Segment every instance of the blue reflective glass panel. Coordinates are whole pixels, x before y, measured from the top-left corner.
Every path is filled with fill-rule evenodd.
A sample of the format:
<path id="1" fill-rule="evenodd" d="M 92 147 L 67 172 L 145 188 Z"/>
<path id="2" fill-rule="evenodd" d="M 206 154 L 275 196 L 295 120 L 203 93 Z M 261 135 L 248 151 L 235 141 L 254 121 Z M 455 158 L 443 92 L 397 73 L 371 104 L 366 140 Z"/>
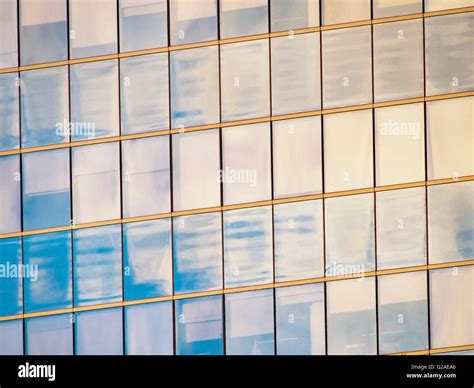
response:
<path id="1" fill-rule="evenodd" d="M 14 238 L 0 239 L 0 316 L 14 315 L 22 313 L 23 298 L 22 291 L 22 278 L 19 274 L 20 265 L 22 264 L 22 247 L 21 238 L 16 237 Z"/>
<path id="2" fill-rule="evenodd" d="M 0 74 L 0 151 L 14 149 L 18 149 L 20 140 L 19 137 L 19 85 L 18 73 L 10 73 L 8 74 Z"/>
<path id="3" fill-rule="evenodd" d="M 55 227 L 69 225 L 71 218 L 70 189 L 70 176 L 69 149 L 54 150 L 23 154 L 23 226 L 24 230 L 38 229 L 50 227 Z"/>
<path id="4" fill-rule="evenodd" d="M 282 287 L 276 289 L 276 313 L 277 355 L 325 355 L 325 315 L 324 292 L 324 283 L 290 287 Z"/>
<path id="5" fill-rule="evenodd" d="M 274 330 L 273 289 L 268 290 L 254 291 L 229 294 L 225 295 L 225 307 L 226 315 L 225 319 L 226 341 L 226 353 L 229 355 L 274 355 Z"/>
<path id="6" fill-rule="evenodd" d="M 173 245 L 174 267 L 174 291 L 178 294 L 195 292 L 222 288 L 222 240 L 221 213 L 208 213 L 205 214 L 177 217 L 173 219 Z"/>
<path id="7" fill-rule="evenodd" d="M 121 225 L 110 225 L 101 227 L 80 229 L 73 232 L 74 270 L 74 302 L 75 306 L 82 306 L 116 302 L 122 300 L 122 275 L 121 277 L 122 263 Z"/>
<path id="8" fill-rule="evenodd" d="M 173 355 L 173 310 L 172 301 L 165 301 L 167 302 L 154 303 L 125 307 L 125 353 L 128 355 Z"/>
<path id="9" fill-rule="evenodd" d="M 221 295 L 206 297 L 176 300 L 176 355 L 223 355 L 223 304 Z"/>
<path id="10" fill-rule="evenodd" d="M 23 320 L 13 320 L 9 321 L 0 322 L 0 355 L 23 355 Z"/>
<path id="11" fill-rule="evenodd" d="M 171 247 L 171 221 L 167 219 L 149 221 L 132 223 L 127 223 L 123 225 L 124 261 L 124 296 L 125 300 L 129 300 L 140 299 L 171 295 L 172 291 L 172 270 Z"/>
<path id="12" fill-rule="evenodd" d="M 224 212 L 224 222 L 225 272 L 225 288 L 245 286 L 255 284 L 261 284 L 273 282 L 273 267 L 272 226 L 272 211 L 271 207 L 265 206 Z"/>
<path id="13" fill-rule="evenodd" d="M 18 66 L 18 52 L 17 23 L 17 0 L 2 0 L 0 3 L 0 68 L 6 68 Z"/>
<path id="14" fill-rule="evenodd" d="M 72 322 L 74 317 L 70 314 L 55 315 L 28 319 L 25 321 L 26 339 L 26 355 L 73 355 L 73 329 Z"/>
<path id="15" fill-rule="evenodd" d="M 20 231 L 21 227 L 21 205 L 20 160 L 18 155 L 12 155 L 10 156 L 0 157 L 0 233 L 7 233 Z"/>
<path id="16" fill-rule="evenodd" d="M 220 0 L 220 39 L 249 35 L 259 34 L 268 32 L 268 0 Z"/>

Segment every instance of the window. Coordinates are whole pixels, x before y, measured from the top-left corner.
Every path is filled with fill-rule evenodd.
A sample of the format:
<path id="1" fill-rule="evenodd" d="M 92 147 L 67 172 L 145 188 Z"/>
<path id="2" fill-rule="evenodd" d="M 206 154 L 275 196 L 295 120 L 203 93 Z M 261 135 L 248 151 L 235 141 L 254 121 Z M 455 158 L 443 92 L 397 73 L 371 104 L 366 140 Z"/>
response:
<path id="1" fill-rule="evenodd" d="M 375 269 L 374 234 L 374 198 L 372 194 L 358 195 L 334 198 L 331 198 L 325 201 L 326 262 L 326 276 L 333 276 L 346 275 L 371 271 Z"/>
<path id="2" fill-rule="evenodd" d="M 321 116 L 311 117 L 278 121 L 272 123 L 273 131 L 272 135 L 273 147 L 273 193 L 275 198 L 280 198 L 313 194 L 322 192 L 322 160 L 321 137 Z"/>
<path id="3" fill-rule="evenodd" d="M 260 284 L 271 283 L 273 280 L 272 216 L 272 209 L 268 206 L 228 211 L 224 212 L 224 244 L 225 252 L 224 256 L 225 280 L 225 288 L 237 287 Z"/>
<path id="4" fill-rule="evenodd" d="M 69 313 L 49 316 L 25 319 L 26 339 L 26 355 L 73 355 L 73 316 Z"/>
<path id="5" fill-rule="evenodd" d="M 170 53 L 171 88 L 172 128 L 195 126 L 219 122 L 219 69 L 218 48 L 214 46 L 193 49 L 174 51 Z"/>
<path id="6" fill-rule="evenodd" d="M 169 99 L 168 76 L 168 53 L 158 53 L 149 55 L 124 58 L 120 59 L 120 67 L 121 85 L 120 89 L 121 97 L 121 131 L 122 135 L 164 130 L 169 128 Z"/>
<path id="7" fill-rule="evenodd" d="M 225 319 L 226 341 L 226 355 L 273 355 L 275 351 L 274 348 L 274 330 L 273 289 L 267 290 L 263 290 L 229 294 L 225 295 L 225 307 L 226 315 Z"/>
<path id="8" fill-rule="evenodd" d="M 328 351 L 328 355 L 375 355 L 377 351 L 376 322 L 375 280 L 373 276 L 369 278 L 365 278 L 337 281 L 327 283 L 327 329 Z"/>
<path id="9" fill-rule="evenodd" d="M 74 301 L 75 307 L 102 304 L 120 301 L 122 300 L 122 275 L 121 277 L 122 266 L 121 225 L 110 225 L 101 227 L 89 228 L 74 230 L 73 235 L 74 259 Z"/>
<path id="10" fill-rule="evenodd" d="M 325 320 L 324 287 L 323 283 L 307 285 L 288 287 L 283 287 L 275 289 L 276 295 L 276 313 L 277 355 L 325 355 Z"/>
<path id="11" fill-rule="evenodd" d="M 178 217 L 173 218 L 173 245 L 174 267 L 174 290 L 175 294 L 189 293 L 217 289 L 222 289 L 222 227 L 221 212 L 217 213 L 210 213 Z"/>
<path id="12" fill-rule="evenodd" d="M 161 136 L 143 139 L 138 139 L 122 142 L 122 165 L 123 217 L 131 217 L 170 212 L 171 207 L 170 200 L 170 179 L 169 136 Z"/>
<path id="13" fill-rule="evenodd" d="M 168 42 L 167 29 L 167 0 L 119 0 L 120 34 L 120 51 L 123 52 L 156 48 L 166 46 Z"/>
<path id="14" fill-rule="evenodd" d="M 222 39 L 248 35 L 260 34 L 268 32 L 268 0 L 220 0 L 220 38 Z"/>
<path id="15" fill-rule="evenodd" d="M 427 251 L 426 250 L 426 208 L 425 187 L 414 188 L 381 192 L 376 193 L 377 241 L 377 268 L 382 269 L 413 266 L 422 265 L 426 264 Z"/>
<path id="16" fill-rule="evenodd" d="M 176 300 L 176 355 L 223 355 L 223 304 L 221 295 L 196 298 Z"/>
<path id="17" fill-rule="evenodd" d="M 70 55 L 71 59 L 93 56 L 105 55 L 117 52 L 117 0 L 102 0 L 98 2 L 94 0 L 69 0 L 69 19 Z"/>
<path id="18" fill-rule="evenodd" d="M 469 97 L 440 101 L 426 102 L 427 126 L 427 141 L 428 179 L 430 180 L 466 176 L 474 174 L 474 136 L 472 128 L 474 128 L 474 97 Z"/>
<path id="19" fill-rule="evenodd" d="M 18 155 L 0 157 L 0 233 L 7 233 L 16 232 L 21 230 L 21 189 L 20 182 L 21 178 L 20 169 L 20 160 Z"/>
<path id="20" fill-rule="evenodd" d="M 412 182 L 425 181 L 425 154 L 424 103 L 388 107 L 375 109 L 375 151 L 376 173 L 376 185 L 380 186 Z"/>
<path id="21" fill-rule="evenodd" d="M 275 271 L 275 281 L 279 282 L 283 281 L 298 280 L 308 278 L 314 278 L 324 276 L 323 218 L 322 200 L 306 201 L 293 203 L 274 205 Z"/>
<path id="22" fill-rule="evenodd" d="M 129 300 L 142 299 L 163 296 L 172 294 L 172 268 L 171 245 L 171 223 L 170 219 L 160 219 L 142 222 L 127 223 L 123 225 L 124 283 L 124 299 Z"/>
<path id="23" fill-rule="evenodd" d="M 177 134 L 172 136 L 173 180 L 173 206 L 175 211 L 190 209 L 211 207 L 220 205 L 220 187 L 219 176 L 220 162 L 219 129 L 210 130 Z"/>
<path id="24" fill-rule="evenodd" d="M 353 0 L 349 1 L 345 0 L 321 0 L 322 12 L 322 20 L 324 25 L 344 23 L 371 19 L 371 0 Z"/>
<path id="25" fill-rule="evenodd" d="M 0 316 L 16 315 L 22 313 L 23 301 L 22 276 L 5 276 L 6 269 L 10 264 L 14 271 L 22 264 L 22 241 L 20 237 L 15 237 L 13 238 L 0 239 L 0 268 L 3 268 L 0 272 L 0 299 L 2 302 L 0 305 Z"/>
<path id="26" fill-rule="evenodd" d="M 10 73 L 8 74 L 0 74 L 0 151 L 14 149 L 18 149 L 20 141 L 19 136 L 20 131 L 19 128 L 19 82 L 18 73 Z M 0 3 L 0 7 L 3 6 L 4 2 Z"/>
<path id="27" fill-rule="evenodd" d="M 26 236 L 23 239 L 24 264 L 29 273 L 25 272 L 24 287 L 25 312 L 32 312 L 54 310 L 72 307 L 72 262 L 71 231 L 62 231 L 58 232 Z"/>
<path id="28" fill-rule="evenodd" d="M 319 25 L 319 0 L 270 0 L 271 32 L 314 27 Z"/>
<path id="29" fill-rule="evenodd" d="M 414 20 L 391 23 L 378 24 L 373 26 L 374 55 L 374 98 L 375 102 L 412 98 L 423 96 L 424 92 L 423 54 L 423 19 Z"/>
<path id="30" fill-rule="evenodd" d="M 65 226 L 70 224 L 71 216 L 70 191 L 70 166 L 69 149 L 59 149 L 55 150 L 23 154 L 23 228 L 27 230 L 51 227 Z"/>
<path id="31" fill-rule="evenodd" d="M 215 40 L 218 38 L 217 19 L 217 0 L 202 0 L 198 1 L 192 0 L 170 0 L 170 37 L 171 45 L 177 45 L 201 42 Z"/>
<path id="32" fill-rule="evenodd" d="M 75 314 L 75 347 L 77 355 L 123 355 L 123 339 L 122 308 L 107 309 L 92 311 L 79 312 Z"/>
<path id="33" fill-rule="evenodd" d="M 403 15 L 414 14 L 423 12 L 423 0 L 373 0 L 373 18 L 382 18 Z"/>
<path id="34" fill-rule="evenodd" d="M 17 23 L 17 0 L 4 0 L 0 2 L 0 68 L 6 68 L 18 66 L 18 52 Z"/>
<path id="35" fill-rule="evenodd" d="M 319 110 L 321 106 L 320 63 L 320 38 L 319 33 L 307 33 L 309 34 L 292 35 L 271 39 L 271 58 L 272 62 L 271 66 L 272 80 L 272 114 L 275 115 L 315 110 Z"/>
<path id="36" fill-rule="evenodd" d="M 23 320 L 13 320 L 7 321 L 0 322 L 0 355 L 23 355 Z"/>
<path id="37" fill-rule="evenodd" d="M 223 182 L 223 188 L 224 204 L 241 203 L 271 199 L 272 192 L 271 185 L 271 148 L 270 123 L 260 123 L 251 125 L 231 127 L 223 129 L 222 135 L 223 168 L 220 174 L 221 181 Z"/>
<path id="38" fill-rule="evenodd" d="M 91 222 L 100 220 L 115 219 L 120 218 L 120 199 L 119 154 L 118 143 L 106 143 L 72 148 L 73 217 L 75 224 Z"/>
<path id="39" fill-rule="evenodd" d="M 325 109 L 337 107 L 366 104 L 372 102 L 372 65 L 371 42 L 371 26 L 363 26 L 354 28 L 340 29 L 322 32 L 323 86 L 323 106 Z M 346 8 L 344 5 L 340 5 L 340 9 Z"/>
<path id="40" fill-rule="evenodd" d="M 222 45 L 220 47 L 221 53 L 220 57 L 221 63 L 221 109 L 222 121 L 232 121 L 250 118 L 270 116 L 270 84 L 269 61 L 269 41 L 265 40 L 260 40 Z"/>
<path id="41" fill-rule="evenodd" d="M 448 0 L 450 1 L 442 0 L 424 0 L 425 4 L 425 12 L 437 11 L 438 10 L 457 8 L 472 6 L 472 0 Z"/>
<path id="42" fill-rule="evenodd" d="M 125 354 L 130 355 L 173 355 L 173 308 L 171 300 L 166 302 L 154 303 L 125 307 Z"/>
<path id="43" fill-rule="evenodd" d="M 324 164 L 325 188 L 325 192 L 333 192 L 354 189 L 373 187 L 373 167 L 372 110 L 357 111 L 326 115 L 323 117 L 324 123 L 324 150 L 325 166 Z"/>
<path id="44" fill-rule="evenodd" d="M 378 277 L 378 296 L 379 352 L 381 354 L 405 352 L 426 349 L 428 348 L 428 318 L 427 313 L 428 309 L 427 298 L 427 275 L 425 271 L 384 276 Z"/>
<path id="45" fill-rule="evenodd" d="M 432 186 L 428 188 L 428 219 L 429 263 L 432 264 L 468 260 L 474 259 L 474 252 L 472 247 L 474 219 L 474 181 L 446 185 Z"/>
<path id="46" fill-rule="evenodd" d="M 118 85 L 118 64 L 117 60 L 111 60 L 109 61 L 101 61 L 74 65 L 70 67 L 71 75 L 71 118 L 72 122 L 70 126 L 71 137 L 72 141 L 101 138 L 119 135 L 119 108 Z"/>
<path id="47" fill-rule="evenodd" d="M 471 37 L 474 33 L 474 13 L 464 13 L 464 14 L 433 17 L 425 19 L 425 32 L 426 90 L 426 95 L 430 96 L 472 90 L 474 87 L 474 62 L 472 58 L 473 46 Z"/>
<path id="48" fill-rule="evenodd" d="M 20 0 L 19 4 L 20 8 L 20 17 L 21 65 L 28 65 L 32 64 L 65 60 L 69 58 L 67 50 L 68 46 L 67 19 L 67 0 L 48 0 L 44 1 L 30 0 Z"/>
<path id="49" fill-rule="evenodd" d="M 437 348 L 455 346 L 474 343 L 474 332 L 472 326 L 472 319 L 474 312 L 474 285 L 474 266 L 466 266 L 434 270 L 430 271 L 430 322 L 431 348 Z"/>

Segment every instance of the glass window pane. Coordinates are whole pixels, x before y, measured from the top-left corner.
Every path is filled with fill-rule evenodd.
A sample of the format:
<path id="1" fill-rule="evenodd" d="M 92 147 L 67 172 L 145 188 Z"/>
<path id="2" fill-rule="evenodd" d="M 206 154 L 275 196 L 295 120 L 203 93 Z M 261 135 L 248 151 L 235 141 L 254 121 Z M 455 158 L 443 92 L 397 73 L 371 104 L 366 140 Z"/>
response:
<path id="1" fill-rule="evenodd" d="M 373 0 L 373 18 L 383 18 L 387 17 L 403 15 L 419 13 L 423 12 L 423 0 Z"/>
<path id="2" fill-rule="evenodd" d="M 73 210 L 73 216 L 75 224 L 103 220 L 120 218 L 120 199 L 119 154 L 118 143 L 107 143 L 88 146 L 76 147 L 72 148 Z"/>
<path id="3" fill-rule="evenodd" d="M 366 104 L 372 102 L 372 75 L 371 30 L 371 26 L 364 26 L 354 28 L 340 29 L 329 31 L 323 31 L 322 36 L 323 80 L 323 106 L 325 109 L 345 106 Z M 346 8 L 341 5 L 341 9 Z"/>
<path id="4" fill-rule="evenodd" d="M 174 290 L 175 294 L 189 293 L 217 289 L 222 289 L 222 227 L 221 212 L 178 217 L 173 218 L 173 246 L 174 268 Z"/>
<path id="5" fill-rule="evenodd" d="M 130 355 L 173 355 L 173 308 L 171 300 L 166 302 L 154 303 L 125 307 L 125 354 Z"/>
<path id="6" fill-rule="evenodd" d="M 176 45 L 215 40 L 218 38 L 217 23 L 217 0 L 170 0 L 170 37 L 171 45 Z"/>
<path id="7" fill-rule="evenodd" d="M 173 206 L 175 211 L 216 206 L 220 206 L 220 184 L 219 180 L 220 160 L 219 129 L 176 134 L 172 136 L 173 196 Z"/>
<path id="8" fill-rule="evenodd" d="M 131 217 L 163 213 L 169 212 L 171 207 L 170 200 L 170 179 L 169 136 L 160 136 L 151 138 L 131 140 L 122 142 L 122 163 L 123 217 Z"/>
<path id="9" fill-rule="evenodd" d="M 376 322 L 376 310 L 375 277 L 365 278 L 337 281 L 327 283 L 327 328 L 328 350 L 328 355 L 375 355 L 377 351 Z"/>
<path id="10" fill-rule="evenodd" d="M 321 106 L 320 63 L 320 40 L 319 33 L 310 33 L 306 34 L 293 35 L 271 39 L 272 105 L 272 114 L 275 115 L 315 110 L 319 110 Z"/>
<path id="11" fill-rule="evenodd" d="M 474 135 L 473 131 L 474 125 L 474 97 L 466 97 L 447 100 L 428 102 L 426 103 L 427 111 L 427 139 L 428 179 L 431 180 L 447 178 L 455 178 L 474 174 Z"/>
<path id="12" fill-rule="evenodd" d="M 122 308 L 113 308 L 94 311 L 79 312 L 75 314 L 75 347 L 77 355 L 123 355 L 123 327 Z"/>
<path id="13" fill-rule="evenodd" d="M 0 151 L 14 149 L 18 149 L 20 141 L 19 136 L 20 131 L 19 126 L 19 83 L 18 73 L 10 73 L 8 74 L 0 74 Z M 3 3 L 0 3 L 0 10 L 1 8 Z"/>
<path id="14" fill-rule="evenodd" d="M 70 314 L 62 314 L 28 319 L 25 321 L 26 329 L 26 355 L 73 355 L 73 316 Z"/>
<path id="15" fill-rule="evenodd" d="M 267 39 L 248 42 L 220 45 L 221 75 L 221 109 L 222 121 L 231 121 L 259 117 L 269 116 L 270 112 L 270 85 L 269 62 L 269 44 Z"/>
<path id="16" fill-rule="evenodd" d="M 29 272 L 25 277 L 24 284 L 25 312 L 34 312 L 60 309 L 72 307 L 72 262 L 71 231 L 58 232 L 26 236 L 23 239 L 24 263 Z"/>
<path id="17" fill-rule="evenodd" d="M 223 129 L 222 134 L 223 169 L 220 177 L 223 184 L 223 188 L 224 204 L 242 203 L 265 200 L 271 199 L 271 148 L 270 123 L 260 123 L 258 124 L 232 127 Z"/>
<path id="18" fill-rule="evenodd" d="M 23 154 L 23 226 L 24 230 L 38 229 L 50 227 L 66 226 L 70 224 L 71 216 L 70 191 L 70 166 L 69 149 L 54 150 Z"/>
<path id="19" fill-rule="evenodd" d="M 13 320 L 11 321 L 6 321 L 0 322 L 0 355 L 23 355 L 23 320 Z"/>
<path id="20" fill-rule="evenodd" d="M 428 219 L 429 263 L 432 264 L 468 260 L 474 259 L 473 241 L 474 235 L 474 181 L 428 187 Z"/>
<path id="21" fill-rule="evenodd" d="M 319 0 L 270 0 L 271 26 L 271 32 L 289 30 L 313 27 L 319 25 Z"/>
<path id="22" fill-rule="evenodd" d="M 59 61 L 68 59 L 67 6 L 67 0 L 48 0 L 44 1 L 32 0 L 20 0 L 20 17 L 21 65 L 25 65 L 48 62 Z"/>
<path id="23" fill-rule="evenodd" d="M 223 355 L 223 304 L 221 294 L 214 296 L 176 300 L 176 355 Z"/>
<path id="24" fill-rule="evenodd" d="M 22 313 L 23 300 L 22 277 L 16 275 L 22 263 L 22 242 L 20 237 L 16 237 L 14 238 L 0 239 L 0 299 L 2 302 L 0 305 L 0 316 L 4 316 L 20 314 Z M 10 272 L 11 270 L 15 276 L 7 276 Z"/>
<path id="25" fill-rule="evenodd" d="M 426 46 L 425 50 L 426 72 L 426 94 L 428 96 L 472 90 L 474 87 L 474 63 L 473 56 L 474 44 L 472 38 L 474 34 L 474 13 L 468 13 L 427 18 L 425 21 L 425 38 Z"/>
<path id="26" fill-rule="evenodd" d="M 164 130 L 169 128 L 169 98 L 168 75 L 168 53 L 160 53 L 154 54 L 120 59 L 121 93 L 121 131 L 122 135 Z"/>
<path id="27" fill-rule="evenodd" d="M 260 34 L 268 32 L 268 0 L 220 0 L 220 38 L 222 39 L 248 35 Z"/>
<path id="28" fill-rule="evenodd" d="M 357 273 L 367 272 L 375 269 L 374 234 L 374 198 L 372 194 L 363 194 L 351 196 L 331 198 L 325 201 L 326 260 L 326 276 L 332 276 L 347 275 Z"/>
<path id="29" fill-rule="evenodd" d="M 70 55 L 71 59 L 93 56 L 105 55 L 117 52 L 117 0 L 103 0 L 99 1 L 93 0 L 69 0 Z"/>
<path id="30" fill-rule="evenodd" d="M 474 343 L 474 332 L 472 324 L 472 318 L 474 314 L 474 266 L 448 268 L 430 271 L 430 322 L 431 348 L 437 348 L 464 345 Z"/>
<path id="31" fill-rule="evenodd" d="M 0 68 L 6 68 L 18 66 L 18 52 L 17 23 L 17 0 L 2 0 L 0 3 Z"/>
<path id="32" fill-rule="evenodd" d="M 16 232 L 21 230 L 21 187 L 20 160 L 18 155 L 13 155 L 9 156 L 0 157 L 0 234 Z"/>
<path id="33" fill-rule="evenodd" d="M 226 355 L 273 355 L 275 351 L 274 348 L 274 310 L 273 289 L 267 290 L 263 290 L 229 294 L 225 295 L 225 307 L 226 315 L 225 319 L 226 341 Z"/>
<path id="34" fill-rule="evenodd" d="M 312 117 L 278 121 L 272 123 L 273 131 L 272 135 L 273 147 L 273 190 L 274 198 L 280 198 L 313 194 L 322 192 L 322 160 L 321 137 L 321 116 Z"/>
<path id="35" fill-rule="evenodd" d="M 73 234 L 74 260 L 74 306 L 84 306 L 102 304 L 120 301 L 122 300 L 122 260 L 121 225 L 110 225 L 101 227 L 89 228 L 74 230 Z"/>
<path id="36" fill-rule="evenodd" d="M 427 255 L 426 248 L 426 208 L 425 187 L 380 192 L 376 193 L 377 243 L 377 268 L 382 269 L 404 267 L 422 265 L 426 264 L 426 259 Z"/>
<path id="37" fill-rule="evenodd" d="M 323 217 L 322 201 L 317 200 L 275 205 L 274 208 L 274 217 L 275 259 L 275 279 L 277 282 L 319 277 L 324 276 Z"/>
<path id="38" fill-rule="evenodd" d="M 110 60 L 74 65 L 70 67 L 71 71 L 71 138 L 73 141 L 106 137 L 115 136 L 119 134 L 119 108 L 118 85 L 118 64 L 117 60 Z"/>
<path id="39" fill-rule="evenodd" d="M 381 108 L 375 110 L 375 147 L 376 169 L 376 185 L 380 186 L 412 182 L 425 181 L 425 154 L 424 103 L 418 104 L 411 104 Z"/>
<path id="40" fill-rule="evenodd" d="M 170 53 L 171 89 L 172 127 L 175 128 L 201 125 L 219 122 L 219 85 L 218 50 L 217 46 L 175 51 Z"/>
<path id="41" fill-rule="evenodd" d="M 425 12 L 437 11 L 438 10 L 458 8 L 465 7 L 473 6 L 473 0 L 448 0 L 450 1 L 444 0 L 424 0 L 425 4 Z"/>
<path id="42" fill-rule="evenodd" d="M 277 288 L 276 291 L 276 309 L 277 355 L 325 355 L 325 318 L 324 287 L 323 283 L 309 285 Z"/>
<path id="43" fill-rule="evenodd" d="M 373 26 L 374 56 L 374 98 L 375 102 L 412 98 L 423 96 L 424 92 L 423 53 L 423 19 L 379 24 Z"/>
<path id="44" fill-rule="evenodd" d="M 425 271 L 415 272 L 378 277 L 378 298 L 379 352 L 381 354 L 404 352 L 427 349 L 428 348 L 427 283 L 427 275 Z"/>
<path id="45" fill-rule="evenodd" d="M 271 283 L 273 280 L 273 257 L 272 234 L 272 210 L 270 206 L 265 206 L 224 212 L 225 281 L 225 288 L 237 287 L 260 284 Z"/>
<path id="46" fill-rule="evenodd" d="M 144 222 L 128 223 L 123 225 L 124 263 L 124 300 L 131 300 L 158 297 L 172 294 L 172 268 L 171 245 L 171 223 L 170 219 L 161 219 Z"/>
<path id="47" fill-rule="evenodd" d="M 119 0 L 120 34 L 120 51 L 123 52 L 149 49 L 167 46 L 168 41 L 167 36 L 167 0 Z"/>
<path id="48" fill-rule="evenodd" d="M 324 154 L 325 162 L 324 166 L 325 186 L 325 192 L 333 192 L 354 189 L 373 187 L 373 127 L 372 110 L 363 110 L 358 111 L 326 115 L 323 117 L 324 123 Z"/>
<path id="49" fill-rule="evenodd" d="M 322 20 L 324 25 L 344 23 L 356 21 L 369 20 L 371 19 L 371 0 L 321 0 L 322 12 Z"/>

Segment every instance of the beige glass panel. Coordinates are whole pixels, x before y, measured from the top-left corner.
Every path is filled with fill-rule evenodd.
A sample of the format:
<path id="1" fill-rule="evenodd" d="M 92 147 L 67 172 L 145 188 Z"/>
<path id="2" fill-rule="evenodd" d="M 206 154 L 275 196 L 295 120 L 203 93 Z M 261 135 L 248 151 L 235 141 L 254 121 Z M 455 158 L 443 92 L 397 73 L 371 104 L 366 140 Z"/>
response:
<path id="1" fill-rule="evenodd" d="M 451 9 L 457 8 L 474 6 L 474 0 L 425 0 L 425 12 L 438 11 L 438 10 Z"/>
<path id="2" fill-rule="evenodd" d="M 383 18 L 387 17 L 403 15 L 419 13 L 423 12 L 423 7 L 422 0 L 373 0 L 373 18 Z"/>
<path id="3" fill-rule="evenodd" d="M 323 25 L 345 23 L 355 21 L 367 20 L 371 19 L 371 0 L 322 0 L 322 15 Z"/>

